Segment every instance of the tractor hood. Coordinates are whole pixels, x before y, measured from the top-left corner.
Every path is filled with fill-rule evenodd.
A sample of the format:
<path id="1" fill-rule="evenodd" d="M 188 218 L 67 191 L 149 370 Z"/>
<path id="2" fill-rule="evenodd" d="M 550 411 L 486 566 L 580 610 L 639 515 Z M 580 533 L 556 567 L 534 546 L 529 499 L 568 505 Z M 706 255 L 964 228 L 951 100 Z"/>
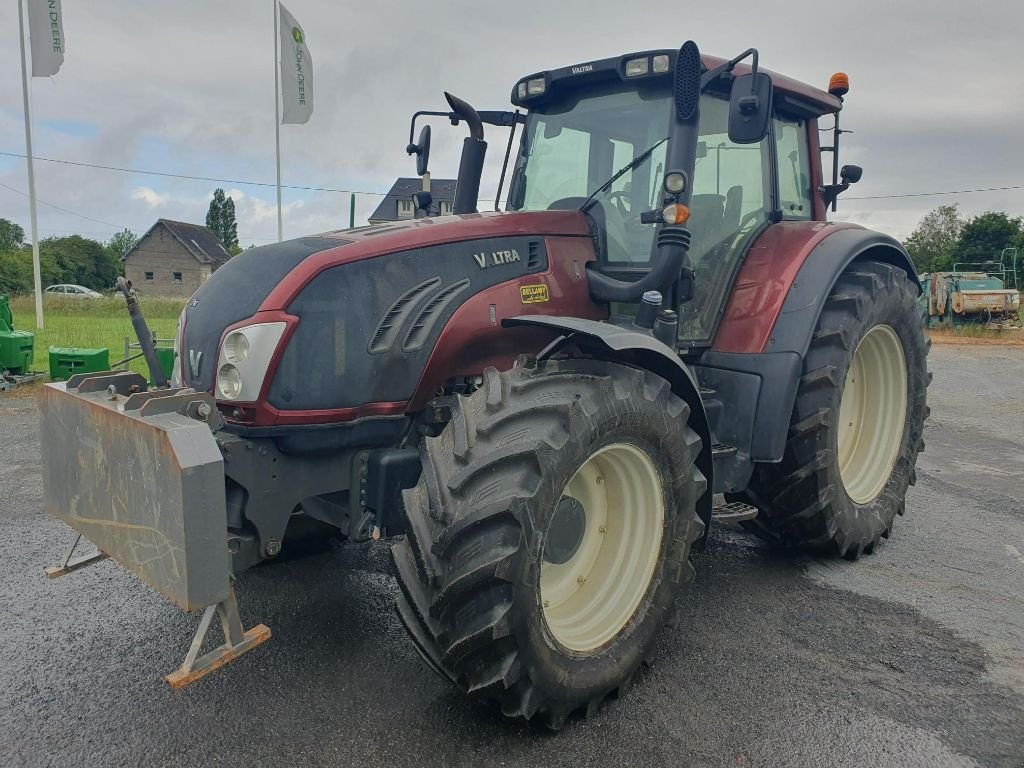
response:
<path id="1" fill-rule="evenodd" d="M 180 353 L 182 383 L 213 394 L 223 340 L 231 329 L 255 323 L 284 321 L 288 324 L 269 366 L 260 395 L 238 401 L 238 407 L 257 402 L 275 411 L 320 411 L 359 406 L 372 400 L 400 401 L 406 398 L 446 321 L 464 301 L 482 289 L 530 273 L 548 269 L 545 236 L 590 236 L 584 215 L 576 210 L 472 214 L 414 220 L 326 233 L 244 251 L 215 272 L 192 297 L 183 312 Z M 246 407 L 233 409 L 245 415 Z"/>

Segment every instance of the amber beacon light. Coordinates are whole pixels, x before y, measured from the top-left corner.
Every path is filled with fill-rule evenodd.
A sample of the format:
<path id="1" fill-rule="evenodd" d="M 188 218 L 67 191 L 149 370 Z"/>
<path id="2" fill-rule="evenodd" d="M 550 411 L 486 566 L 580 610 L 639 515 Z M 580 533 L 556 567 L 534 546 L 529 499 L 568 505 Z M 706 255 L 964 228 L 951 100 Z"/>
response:
<path id="1" fill-rule="evenodd" d="M 849 90 L 849 79 L 847 74 L 842 72 L 837 72 L 831 76 L 828 86 L 828 92 L 833 95 L 841 98 L 847 94 Z"/>

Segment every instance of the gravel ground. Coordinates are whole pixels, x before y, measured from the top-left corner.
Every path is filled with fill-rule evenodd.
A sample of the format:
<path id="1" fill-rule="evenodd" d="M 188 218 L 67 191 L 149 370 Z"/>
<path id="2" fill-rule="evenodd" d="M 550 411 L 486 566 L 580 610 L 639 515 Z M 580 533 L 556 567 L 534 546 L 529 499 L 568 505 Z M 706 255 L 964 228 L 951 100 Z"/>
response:
<path id="1" fill-rule="evenodd" d="M 274 638 L 234 664 L 179 693 L 170 692 L 160 676 L 179 665 L 196 623 L 109 561 L 50 583 L 42 569 L 58 560 L 71 539 L 70 529 L 42 514 L 36 413 L 32 400 L 0 395 L 0 529 L 9 545 L 0 566 L 0 765 L 403 765 L 418 766 L 540 765 L 849 766 L 1015 766 L 1024 762 L 1024 348 L 935 346 L 927 447 L 905 516 L 876 554 L 853 563 L 782 557 L 737 530 L 717 529 L 706 552 L 696 558 L 697 579 L 674 627 L 663 633 L 655 664 L 643 673 L 629 696 L 554 735 L 503 718 L 465 700 L 421 665 L 391 610 L 395 588 L 385 544 L 338 546 L 249 572 L 237 584 L 244 622 L 269 624 Z"/>

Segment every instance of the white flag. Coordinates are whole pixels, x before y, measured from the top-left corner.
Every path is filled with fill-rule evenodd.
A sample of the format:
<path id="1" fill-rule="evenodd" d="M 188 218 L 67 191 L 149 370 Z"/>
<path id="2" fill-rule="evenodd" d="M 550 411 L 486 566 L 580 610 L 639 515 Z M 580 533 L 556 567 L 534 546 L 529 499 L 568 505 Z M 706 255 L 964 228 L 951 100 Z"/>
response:
<path id="1" fill-rule="evenodd" d="M 282 124 L 305 124 L 309 120 L 313 107 L 313 84 L 312 61 L 302 28 L 284 6 L 280 5 L 280 17 L 279 26 L 281 45 L 282 114 Z"/>
<path id="2" fill-rule="evenodd" d="M 32 70 L 32 77 L 48 77 L 56 74 L 63 63 L 65 50 L 65 40 L 62 23 L 61 0 L 27 0 L 30 31 Z"/>

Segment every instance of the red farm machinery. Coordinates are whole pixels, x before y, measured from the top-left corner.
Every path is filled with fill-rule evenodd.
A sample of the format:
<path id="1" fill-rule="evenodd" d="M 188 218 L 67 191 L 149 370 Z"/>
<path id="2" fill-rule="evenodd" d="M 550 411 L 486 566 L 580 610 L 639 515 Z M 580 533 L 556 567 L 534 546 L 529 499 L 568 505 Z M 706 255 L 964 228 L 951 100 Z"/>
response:
<path id="1" fill-rule="evenodd" d="M 690 560 L 717 521 L 736 521 L 776 544 L 854 559 L 873 550 L 904 511 L 926 418 L 927 342 L 917 308 L 920 281 L 896 239 L 852 224 L 826 222 L 826 210 L 862 171 L 838 164 L 838 118 L 848 86 L 838 74 L 825 91 L 761 69 L 753 48 L 729 60 L 704 55 L 689 41 L 678 50 L 653 50 L 538 72 L 514 83 L 511 111 L 479 111 L 449 94 L 447 111 L 416 113 L 408 147 L 422 175 L 428 174 L 430 127 L 414 138 L 417 119 L 439 116 L 466 128 L 452 216 L 436 216 L 429 192 L 416 194 L 412 220 L 319 234 L 244 251 L 224 265 L 191 297 L 180 318 L 174 376 L 167 382 L 149 348 L 154 385 L 130 371 L 85 374 L 42 388 L 41 407 L 46 509 L 184 610 L 205 612 L 194 644 L 171 684 L 186 684 L 268 637 L 266 627 L 243 632 L 232 585 L 236 575 L 282 552 L 296 519 L 310 520 L 348 541 L 393 538 L 398 613 L 423 661 L 448 682 L 514 717 L 537 718 L 553 728 L 626 688 L 694 576 Z M 477 211 L 487 125 L 509 131 L 502 181 L 509 179 L 504 210 Z M 224 628 L 225 645 L 204 655 L 199 645 L 215 616 Z M 124 288 L 144 349 L 149 339 L 138 301 Z M 819 146 L 819 119 L 835 120 L 830 146 Z M 84 564 L 69 555 L 55 575 Z"/>

